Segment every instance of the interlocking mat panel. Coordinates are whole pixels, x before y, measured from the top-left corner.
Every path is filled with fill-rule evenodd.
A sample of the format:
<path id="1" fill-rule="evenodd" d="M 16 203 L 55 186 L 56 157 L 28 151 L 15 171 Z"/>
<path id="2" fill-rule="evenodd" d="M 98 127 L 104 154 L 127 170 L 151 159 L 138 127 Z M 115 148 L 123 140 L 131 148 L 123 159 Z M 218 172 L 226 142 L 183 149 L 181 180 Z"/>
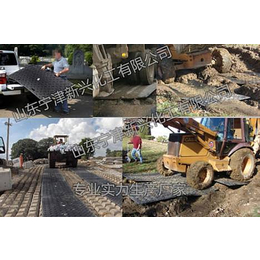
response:
<path id="1" fill-rule="evenodd" d="M 178 174 L 172 176 L 164 177 L 158 173 L 152 174 L 146 173 L 148 174 L 124 174 L 124 177 L 129 180 L 136 182 L 129 185 L 128 188 L 127 194 L 135 203 L 140 204 L 144 204 L 156 202 L 164 200 L 172 199 L 183 196 L 199 196 L 210 193 L 215 191 L 214 186 L 204 190 L 198 190 L 191 187 L 186 183 L 186 178 Z"/>
<path id="2" fill-rule="evenodd" d="M 10 75 L 9 78 L 17 82 L 22 85 L 37 97 L 40 99 L 50 97 L 54 94 L 60 91 L 64 91 L 67 88 L 71 87 L 73 84 L 69 81 L 56 76 L 52 71 L 48 70 L 41 70 L 41 66 L 35 65 L 29 65 L 24 68 Z"/>
<path id="3" fill-rule="evenodd" d="M 65 179 L 59 171 L 58 169 L 53 169 L 45 168 L 44 170 L 42 184 L 42 200 L 43 216 L 46 217 L 93 217 L 94 215 L 91 210 L 86 207 L 74 194 Z"/>

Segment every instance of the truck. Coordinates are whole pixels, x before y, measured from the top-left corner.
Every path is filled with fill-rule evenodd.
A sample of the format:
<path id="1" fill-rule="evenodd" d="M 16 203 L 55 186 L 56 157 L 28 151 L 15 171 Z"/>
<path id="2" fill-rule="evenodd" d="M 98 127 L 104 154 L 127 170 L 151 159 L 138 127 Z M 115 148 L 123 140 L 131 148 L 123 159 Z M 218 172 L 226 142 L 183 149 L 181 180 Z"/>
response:
<path id="1" fill-rule="evenodd" d="M 19 63 L 18 55 L 18 51 L 16 47 L 14 51 L 4 50 L 0 50 L 0 106 L 4 106 L 7 97 L 12 96 L 22 95 L 23 93 L 27 97 L 29 101 L 33 100 L 34 96 L 22 85 L 11 79 L 8 76 L 13 73 L 21 69 Z"/>
<path id="2" fill-rule="evenodd" d="M 156 44 L 93 44 L 93 64 L 97 72 L 99 79 L 102 75 L 102 80 L 105 84 L 100 89 L 100 84 L 96 83 L 94 76 L 93 79 L 94 90 L 93 92 L 95 97 L 100 95 L 100 92 L 107 93 L 107 96 L 112 94 L 114 90 L 113 87 L 113 82 L 111 82 L 110 75 L 106 72 L 113 70 L 115 77 L 118 75 L 118 71 L 117 67 L 121 64 L 129 62 L 134 60 L 139 57 L 141 58 L 144 63 L 144 65 L 142 69 L 134 71 L 126 77 L 127 82 L 131 85 L 143 85 L 143 86 L 152 84 L 155 80 L 156 68 L 156 64 L 148 64 L 154 54 L 157 46 Z"/>
<path id="3" fill-rule="evenodd" d="M 255 134 L 260 126 L 260 120 L 255 118 L 203 118 L 200 123 L 192 118 L 174 118 L 164 122 L 163 125 L 170 129 L 174 128 L 183 132 L 175 133 L 174 131 L 169 135 L 168 148 L 168 152 L 158 159 L 157 164 L 157 168 L 158 172 L 165 176 L 171 175 L 178 172 L 186 175 L 187 183 L 192 187 L 199 189 L 204 189 L 209 187 L 213 183 L 215 173 L 225 173 L 233 180 L 242 182 L 247 181 L 253 177 L 256 165 L 254 152 L 252 146 Z"/>
<path id="4" fill-rule="evenodd" d="M 79 157 L 76 158 L 73 153 L 73 148 L 74 150 L 75 145 L 70 145 L 68 144 L 68 140 L 69 136 L 67 135 L 55 135 L 53 138 L 53 145 L 48 148 L 48 162 L 49 168 L 55 168 L 56 162 L 61 162 L 66 163 L 66 166 L 76 168 L 78 163 L 78 159 Z"/>

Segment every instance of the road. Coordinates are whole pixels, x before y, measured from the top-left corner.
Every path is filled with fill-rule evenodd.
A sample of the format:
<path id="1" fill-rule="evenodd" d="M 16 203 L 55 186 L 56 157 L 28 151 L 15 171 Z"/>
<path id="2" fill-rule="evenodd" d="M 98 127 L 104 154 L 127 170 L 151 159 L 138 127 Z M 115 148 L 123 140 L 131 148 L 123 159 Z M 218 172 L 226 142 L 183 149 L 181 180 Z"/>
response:
<path id="1" fill-rule="evenodd" d="M 106 172 L 103 169 L 101 174 L 91 170 L 93 168 L 87 168 L 83 165 L 76 169 L 67 168 L 60 165 L 58 168 L 50 169 L 45 165 L 39 165 L 27 170 L 21 170 L 19 174 L 13 175 L 13 186 L 12 190 L 0 193 L 0 216 L 11 217 L 96 217 L 118 217 L 122 216 L 121 203 L 122 205 L 122 197 L 113 197 L 106 192 L 101 194 L 92 192 L 87 192 L 89 187 L 93 187 L 93 185 L 106 185 L 108 184 L 116 186 L 119 182 L 114 180 L 114 175 L 109 168 Z M 79 186 L 87 188 L 80 193 L 74 188 Z"/>

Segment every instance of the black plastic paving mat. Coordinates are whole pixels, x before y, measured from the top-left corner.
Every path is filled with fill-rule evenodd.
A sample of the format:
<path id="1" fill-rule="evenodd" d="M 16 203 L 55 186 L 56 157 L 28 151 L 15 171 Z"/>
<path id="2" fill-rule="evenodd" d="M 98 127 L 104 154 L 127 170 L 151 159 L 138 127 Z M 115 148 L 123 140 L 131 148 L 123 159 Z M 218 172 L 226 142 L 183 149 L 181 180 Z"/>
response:
<path id="1" fill-rule="evenodd" d="M 61 174 L 58 169 L 53 169 L 45 168 L 44 170 L 42 184 L 42 199 L 43 217 L 93 217 L 95 216 L 76 196 L 73 192 L 64 178 Z"/>
<path id="2" fill-rule="evenodd" d="M 84 170 L 74 169 L 73 171 L 81 178 L 86 181 L 91 185 L 92 185 L 92 189 L 96 189 L 97 193 L 100 192 L 101 196 L 105 196 L 108 198 L 117 205 L 121 207 L 122 203 L 122 193 L 120 193 L 120 187 L 117 186 L 111 182 L 88 171 Z"/>
<path id="3" fill-rule="evenodd" d="M 242 182 L 234 180 L 227 178 L 221 178 L 213 180 L 218 183 L 222 184 L 229 187 L 235 187 L 247 185 L 250 182 Z"/>
<path id="4" fill-rule="evenodd" d="M 63 91 L 67 88 L 71 87 L 73 85 L 70 81 L 62 79 L 63 78 L 57 77 L 56 77 L 52 71 L 45 70 L 41 70 L 41 66 L 33 65 L 29 65 L 24 68 L 10 75 L 9 78 L 16 81 L 27 89 L 37 97 L 41 99 L 49 97 L 53 97 L 50 95 L 54 94 L 59 91 Z"/>
<path id="5" fill-rule="evenodd" d="M 166 177 L 157 173 L 155 174 L 124 174 L 124 178 L 125 177 L 132 180 L 137 182 L 128 185 L 127 194 L 135 203 L 140 204 L 146 204 L 160 201 L 165 200 L 172 199 L 183 196 L 201 196 L 215 191 L 214 186 L 204 190 L 198 190 L 191 187 L 186 183 L 186 178 L 178 174 L 172 176 Z"/>
<path id="6" fill-rule="evenodd" d="M 160 181 L 162 182 L 167 181 L 167 182 L 171 180 L 177 182 L 177 181 L 182 182 L 186 182 L 184 177 L 180 176 L 182 175 L 178 173 L 174 175 L 166 177 L 158 173 L 147 173 L 135 174 L 131 174 L 123 173 L 123 178 L 124 178 L 137 182 L 151 182 Z"/>
<path id="7" fill-rule="evenodd" d="M 114 93 L 106 97 L 101 96 L 94 98 L 97 99 L 115 100 L 122 99 L 143 99 L 149 97 L 152 93 L 156 91 L 157 83 L 157 82 L 152 83 L 154 84 L 148 85 L 139 85 L 133 86 L 128 84 L 124 82 L 120 83 L 116 82 L 114 85 Z M 99 90 L 102 91 L 102 88 Z"/>

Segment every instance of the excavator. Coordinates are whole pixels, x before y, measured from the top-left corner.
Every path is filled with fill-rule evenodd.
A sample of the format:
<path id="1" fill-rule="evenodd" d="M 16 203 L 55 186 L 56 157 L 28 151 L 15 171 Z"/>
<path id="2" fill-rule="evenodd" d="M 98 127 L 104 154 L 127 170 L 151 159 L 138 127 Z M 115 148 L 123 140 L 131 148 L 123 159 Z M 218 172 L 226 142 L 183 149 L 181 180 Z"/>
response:
<path id="1" fill-rule="evenodd" d="M 117 77 L 118 71 L 118 65 L 132 61 L 140 57 L 144 63 L 143 68 L 139 70 L 133 71 L 127 76 L 127 80 L 130 85 L 149 85 L 153 83 L 157 74 L 160 76 L 165 83 L 167 80 L 175 77 L 176 71 L 203 68 L 208 65 L 212 65 L 221 73 L 226 73 L 231 69 L 232 61 L 229 52 L 223 48 L 217 48 L 216 45 L 182 44 L 107 44 L 93 44 L 93 84 L 94 86 L 93 97 L 103 96 L 104 97 L 111 95 L 114 91 L 112 77 Z M 169 53 L 162 53 L 162 49 Z"/>
<path id="2" fill-rule="evenodd" d="M 213 181 L 215 172 L 225 172 L 229 175 L 231 179 L 238 181 L 246 181 L 253 177 L 256 165 L 255 160 L 255 155 L 252 147 L 254 138 L 260 126 L 260 119 L 256 118 L 202 118 L 200 123 L 192 118 L 175 118 L 164 121 L 163 125 L 173 132 L 169 135 L 168 152 L 157 160 L 157 171 L 165 176 L 171 175 L 177 172 L 182 173 L 186 175 L 187 183 L 192 187 L 199 189 L 204 189 L 209 187 Z M 178 129 L 179 133 L 175 133 L 172 128 Z"/>

